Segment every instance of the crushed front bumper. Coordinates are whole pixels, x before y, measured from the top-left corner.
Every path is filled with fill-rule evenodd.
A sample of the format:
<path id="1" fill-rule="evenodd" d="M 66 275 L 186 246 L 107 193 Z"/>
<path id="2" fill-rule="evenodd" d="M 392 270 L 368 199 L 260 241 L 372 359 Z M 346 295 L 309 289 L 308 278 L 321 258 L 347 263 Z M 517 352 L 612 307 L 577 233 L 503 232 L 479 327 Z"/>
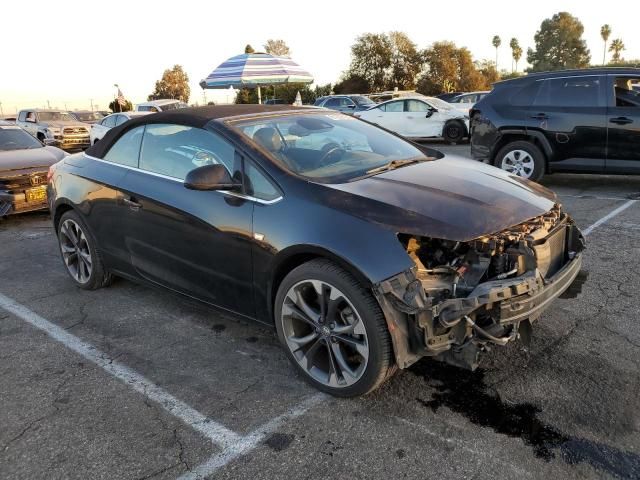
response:
<path id="1" fill-rule="evenodd" d="M 582 237 L 577 227 L 570 225 L 570 234 L 579 245 L 572 253 L 571 257 L 554 274 L 545 276 L 539 268 L 532 269 L 517 277 L 480 283 L 470 294 L 464 297 L 448 299 L 436 304 L 431 304 L 431 299 L 426 295 L 415 269 L 408 270 L 374 286 L 374 293 L 386 317 L 394 347 L 397 365 L 405 369 L 423 356 L 431 356 L 456 365 L 473 369 L 477 367 L 479 354 L 486 344 L 492 343 L 503 345 L 517 337 L 529 342 L 532 324 L 554 300 L 572 285 L 582 267 Z M 492 332 L 502 332 L 497 336 L 484 330 L 473 319 L 489 316 L 494 320 Z"/>

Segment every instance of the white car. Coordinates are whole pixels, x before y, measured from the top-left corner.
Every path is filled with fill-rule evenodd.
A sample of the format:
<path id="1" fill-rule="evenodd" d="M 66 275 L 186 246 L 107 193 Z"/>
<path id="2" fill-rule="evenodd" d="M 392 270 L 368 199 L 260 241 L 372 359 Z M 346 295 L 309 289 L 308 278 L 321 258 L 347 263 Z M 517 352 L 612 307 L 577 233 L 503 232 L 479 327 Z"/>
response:
<path id="1" fill-rule="evenodd" d="M 464 93 L 454 97 L 447 102 L 459 110 L 467 112 L 479 101 L 484 97 L 490 93 L 490 91 L 478 91 L 474 92 Z"/>
<path id="2" fill-rule="evenodd" d="M 186 108 L 189 106 L 187 104 L 178 100 L 172 99 L 160 99 L 146 102 L 136 105 L 136 111 L 143 112 L 149 112 L 154 113 L 162 111 L 177 109 L 182 108 Z"/>
<path id="3" fill-rule="evenodd" d="M 104 136 L 110 129 L 123 123 L 132 118 L 153 113 L 151 112 L 145 112 L 127 111 L 129 112 L 114 113 L 105 117 L 101 120 L 91 125 L 90 138 L 90 144 L 93 145 L 104 137 Z"/>
<path id="4" fill-rule="evenodd" d="M 437 98 L 421 96 L 395 99 L 384 102 L 373 108 L 362 112 L 355 112 L 355 116 L 395 132 L 405 137 L 416 138 L 443 137 L 447 142 L 454 143 L 461 141 L 469 132 L 469 116 L 449 104 Z"/>

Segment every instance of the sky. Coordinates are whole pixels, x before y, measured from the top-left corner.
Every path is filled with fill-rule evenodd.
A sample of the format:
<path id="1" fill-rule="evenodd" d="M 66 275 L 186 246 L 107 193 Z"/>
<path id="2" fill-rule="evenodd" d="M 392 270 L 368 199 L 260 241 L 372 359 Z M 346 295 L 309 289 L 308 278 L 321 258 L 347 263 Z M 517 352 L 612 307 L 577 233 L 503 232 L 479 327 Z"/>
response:
<path id="1" fill-rule="evenodd" d="M 119 84 L 123 94 L 135 104 L 145 101 L 164 70 L 178 64 L 183 66 L 190 79 L 191 103 L 203 103 L 205 96 L 197 83 L 227 58 L 243 52 L 247 42 L 259 52 L 268 38 L 281 38 L 290 46 L 293 59 L 311 73 L 319 84 L 335 82 L 350 63 L 350 48 L 357 36 L 367 32 L 405 31 L 420 49 L 440 40 L 450 40 L 469 49 L 477 60 L 496 58 L 491 39 L 496 34 L 503 38 L 498 60 L 499 68 L 511 69 L 510 38 L 516 37 L 525 51 L 534 44 L 533 37 L 543 20 L 560 11 L 567 11 L 580 19 L 585 28 L 584 37 L 591 51 L 593 64 L 602 62 L 603 44 L 599 32 L 602 24 L 608 23 L 613 29 L 611 39 L 621 38 L 626 46 L 624 58 L 640 58 L 640 37 L 637 33 L 637 12 L 624 8 L 603 8 L 600 2 L 580 0 L 492 1 L 460 1 L 455 3 L 405 0 L 401 2 L 325 0 L 314 2 L 282 0 L 258 1 L 128 0 L 87 1 L 67 0 L 2 0 L 0 27 L 3 43 L 0 59 L 0 107 L 5 115 L 21 108 L 49 106 L 70 109 L 105 109 L 116 93 L 115 84 Z M 227 92 L 206 90 L 206 100 L 224 101 Z"/>

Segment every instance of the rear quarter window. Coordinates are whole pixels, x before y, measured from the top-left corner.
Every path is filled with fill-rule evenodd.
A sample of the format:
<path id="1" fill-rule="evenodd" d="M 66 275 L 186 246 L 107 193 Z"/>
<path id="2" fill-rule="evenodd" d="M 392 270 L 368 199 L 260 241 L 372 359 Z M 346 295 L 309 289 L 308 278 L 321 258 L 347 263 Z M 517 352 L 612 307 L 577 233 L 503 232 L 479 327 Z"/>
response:
<path id="1" fill-rule="evenodd" d="M 537 95 L 541 85 L 542 81 L 534 81 L 518 88 L 514 88 L 511 94 L 510 100 L 510 104 L 514 106 L 521 106 L 525 107 L 533 105 L 535 99 Z"/>

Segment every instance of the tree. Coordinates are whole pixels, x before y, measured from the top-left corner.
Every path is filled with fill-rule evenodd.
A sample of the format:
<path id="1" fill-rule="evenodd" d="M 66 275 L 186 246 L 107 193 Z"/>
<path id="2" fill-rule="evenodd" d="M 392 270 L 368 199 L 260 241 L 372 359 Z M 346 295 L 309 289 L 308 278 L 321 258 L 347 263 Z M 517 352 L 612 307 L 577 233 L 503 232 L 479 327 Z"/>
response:
<path id="1" fill-rule="evenodd" d="M 497 69 L 498 61 L 498 49 L 501 45 L 501 38 L 497 35 L 495 35 L 492 40 L 492 44 L 495 48 L 496 50 L 496 59 L 495 64 Z"/>
<path id="2" fill-rule="evenodd" d="M 494 83 L 500 80 L 501 78 L 493 61 L 484 60 L 476 63 L 476 67 L 481 75 L 484 79 L 484 84 L 481 89 L 487 89 Z"/>
<path id="3" fill-rule="evenodd" d="M 368 93 L 370 90 L 370 86 L 369 82 L 366 78 L 346 72 L 342 79 L 334 85 L 333 90 L 335 94 L 343 94 Z"/>
<path id="4" fill-rule="evenodd" d="M 389 75 L 386 86 L 390 89 L 397 88 L 401 90 L 410 90 L 415 88 L 416 77 L 422 68 L 422 60 L 415 43 L 403 32 L 396 31 L 388 33 L 388 36 L 391 47 L 391 63 Z"/>
<path id="5" fill-rule="evenodd" d="M 148 100 L 167 99 L 177 99 L 183 102 L 188 103 L 190 95 L 189 79 L 188 76 L 180 65 L 175 65 L 172 69 L 165 70 L 160 80 L 156 82 L 154 92 L 148 96 Z"/>
<path id="6" fill-rule="evenodd" d="M 381 34 L 365 33 L 357 38 L 355 43 L 351 48 L 351 53 L 352 57 L 350 66 L 346 78 L 358 77 L 366 80 L 369 91 L 384 90 L 386 85 L 387 71 L 391 65 L 392 59 L 392 44 L 387 35 Z"/>
<path id="7" fill-rule="evenodd" d="M 566 12 L 556 13 L 552 18 L 543 20 L 540 29 L 536 33 L 534 37 L 536 49 L 528 49 L 527 59 L 531 66 L 530 71 L 539 71 L 589 67 L 590 53 L 582 37 L 584 30 L 582 23 L 575 17 Z"/>
<path id="8" fill-rule="evenodd" d="M 427 95 L 436 95 L 444 92 L 481 90 L 487 88 L 487 82 L 474 63 L 471 54 L 467 48 L 458 48 L 453 42 L 441 41 L 433 44 L 422 53 L 425 65 L 424 71 L 418 80 L 416 90 L 420 93 Z"/>
<path id="9" fill-rule="evenodd" d="M 264 46 L 265 52 L 272 55 L 276 56 L 285 57 L 290 57 L 291 53 L 290 49 L 284 40 L 278 39 L 268 39 Z"/>
<path id="10" fill-rule="evenodd" d="M 618 63 L 623 60 L 620 54 L 626 48 L 621 38 L 612 40 L 609 51 L 613 53 L 612 58 L 612 63 Z"/>
<path id="11" fill-rule="evenodd" d="M 522 55 L 523 51 L 519 44 L 518 40 L 515 37 L 510 40 L 510 47 L 512 51 L 512 73 L 518 69 L 518 63 Z M 513 64 L 515 61 L 515 69 L 514 71 Z"/>
<path id="12" fill-rule="evenodd" d="M 133 106 L 131 101 L 125 99 L 125 105 L 120 105 L 117 100 L 117 98 L 116 98 L 111 102 L 109 103 L 108 108 L 113 112 L 124 112 L 133 110 Z"/>
<path id="13" fill-rule="evenodd" d="M 251 45 L 249 44 L 248 43 L 245 47 L 245 51 L 244 49 L 245 54 L 250 54 L 255 53 L 255 51 Z"/>
<path id="14" fill-rule="evenodd" d="M 603 66 L 606 62 L 607 42 L 612 32 L 611 28 L 608 24 L 604 24 L 601 28 L 600 33 L 602 38 L 604 42 L 603 62 Z"/>

